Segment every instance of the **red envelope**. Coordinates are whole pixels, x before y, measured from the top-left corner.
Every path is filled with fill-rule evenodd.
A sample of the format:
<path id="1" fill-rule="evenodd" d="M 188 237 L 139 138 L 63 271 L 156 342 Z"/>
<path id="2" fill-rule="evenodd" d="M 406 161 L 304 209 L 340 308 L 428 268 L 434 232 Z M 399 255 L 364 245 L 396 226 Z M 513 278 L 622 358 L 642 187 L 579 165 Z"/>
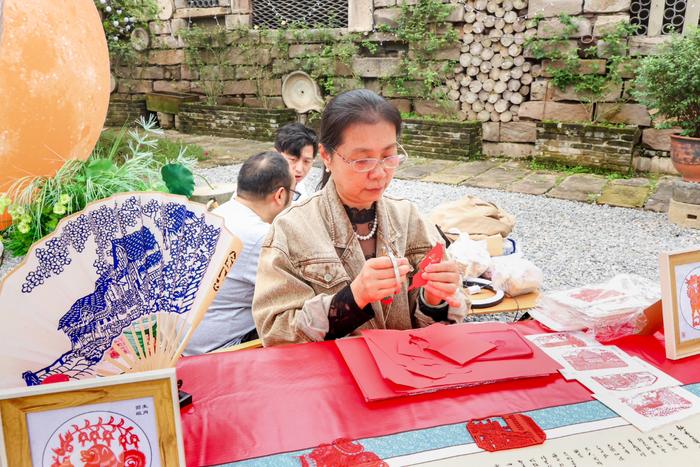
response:
<path id="1" fill-rule="evenodd" d="M 437 243 L 428 253 L 419 264 L 419 270 L 413 277 L 411 285 L 408 289 L 408 291 L 424 286 L 428 281 L 422 278 L 422 274 L 428 265 L 442 262 L 445 256 L 445 246 L 441 243 Z"/>

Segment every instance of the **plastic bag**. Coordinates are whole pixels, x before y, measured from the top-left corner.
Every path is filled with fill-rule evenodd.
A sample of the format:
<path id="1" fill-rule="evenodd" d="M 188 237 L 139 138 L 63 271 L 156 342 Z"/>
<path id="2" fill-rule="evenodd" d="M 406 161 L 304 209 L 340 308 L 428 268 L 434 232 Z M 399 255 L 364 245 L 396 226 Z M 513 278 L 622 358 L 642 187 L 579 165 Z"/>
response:
<path id="1" fill-rule="evenodd" d="M 451 257 L 459 263 L 464 269 L 462 272 L 464 277 L 479 277 L 491 266 L 492 260 L 489 254 L 487 246 L 484 241 L 474 241 L 470 239 L 469 234 L 465 233 L 460 233 L 458 239 L 450 245 L 447 251 Z"/>
<path id="2" fill-rule="evenodd" d="M 503 291 L 510 296 L 517 296 L 533 292 L 537 290 L 541 287 L 543 280 L 543 273 L 535 264 L 518 254 L 511 255 L 492 258 L 491 279 L 494 287 Z"/>
<path id="3" fill-rule="evenodd" d="M 648 324 L 644 310 L 660 299 L 660 288 L 658 284 L 640 276 L 632 274 L 619 274 L 604 283 L 585 286 L 573 289 L 548 293 L 541 296 L 536 307 L 530 311 L 531 316 L 554 331 L 567 331 L 588 329 L 598 341 L 604 342 L 639 333 Z"/>

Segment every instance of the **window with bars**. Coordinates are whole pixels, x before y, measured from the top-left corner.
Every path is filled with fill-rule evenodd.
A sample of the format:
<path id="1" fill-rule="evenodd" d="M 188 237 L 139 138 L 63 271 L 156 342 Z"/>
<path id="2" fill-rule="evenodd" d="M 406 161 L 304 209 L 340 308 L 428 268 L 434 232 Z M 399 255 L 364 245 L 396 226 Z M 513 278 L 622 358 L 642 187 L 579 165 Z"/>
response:
<path id="1" fill-rule="evenodd" d="M 700 19 L 700 1 L 696 0 L 632 0 L 630 6 L 631 23 L 638 26 L 637 35 L 648 35 L 652 36 L 675 33 L 685 33 L 692 27 L 696 27 Z"/>
<path id="2" fill-rule="evenodd" d="M 288 1 L 270 0 L 252 0 L 252 22 L 254 26 L 273 29 L 298 25 L 310 27 L 348 28 L 348 0 L 292 0 Z"/>
<path id="3" fill-rule="evenodd" d="M 187 6 L 191 8 L 200 8 L 217 7 L 221 6 L 219 0 L 187 0 Z"/>

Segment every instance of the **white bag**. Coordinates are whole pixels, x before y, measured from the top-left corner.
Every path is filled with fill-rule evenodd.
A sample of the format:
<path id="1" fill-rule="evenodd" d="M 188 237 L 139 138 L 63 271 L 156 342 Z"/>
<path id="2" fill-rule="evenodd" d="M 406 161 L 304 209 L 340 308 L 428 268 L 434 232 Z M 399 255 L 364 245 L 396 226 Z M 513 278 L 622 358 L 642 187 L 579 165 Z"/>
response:
<path id="1" fill-rule="evenodd" d="M 460 233 L 458 239 L 449 246 L 447 250 L 448 254 L 463 267 L 463 276 L 468 277 L 479 277 L 492 265 L 492 260 L 489 254 L 487 246 L 484 241 L 474 241 L 470 239 L 469 234 L 465 233 Z"/>
<path id="2" fill-rule="evenodd" d="M 530 261 L 517 254 L 496 257 L 492 259 L 492 272 L 491 277 L 494 288 L 502 290 L 507 294 L 513 297 L 533 292 L 537 290 L 541 287 L 543 280 L 543 274 L 540 268 Z"/>

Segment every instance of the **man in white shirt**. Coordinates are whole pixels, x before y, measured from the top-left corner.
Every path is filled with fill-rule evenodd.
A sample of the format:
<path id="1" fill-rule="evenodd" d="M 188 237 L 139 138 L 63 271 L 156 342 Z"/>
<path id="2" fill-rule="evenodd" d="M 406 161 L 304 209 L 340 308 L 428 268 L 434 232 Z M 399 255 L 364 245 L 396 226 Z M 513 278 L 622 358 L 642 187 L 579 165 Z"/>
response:
<path id="1" fill-rule="evenodd" d="M 279 153 L 270 151 L 258 154 L 248 159 L 242 166 L 238 175 L 236 196 L 213 211 L 224 218 L 226 227 L 243 241 L 243 249 L 187 347 L 184 355 L 194 355 L 228 347 L 257 338 L 254 322 L 252 316 L 252 303 L 255 286 L 258 263 L 262 243 L 274 218 L 290 204 L 292 198 L 297 192 L 293 189 L 295 180 L 291 174 L 289 164 Z"/>
<path id="2" fill-rule="evenodd" d="M 306 197 L 316 191 L 311 187 L 307 187 L 304 180 L 309 173 L 315 158 L 318 152 L 318 138 L 315 132 L 311 129 L 299 123 L 290 123 L 280 128 L 276 134 L 275 145 L 275 149 L 287 159 L 292 173 L 296 181 L 296 190 L 302 194 L 297 198 L 296 196 L 292 201 L 298 201 Z"/>

